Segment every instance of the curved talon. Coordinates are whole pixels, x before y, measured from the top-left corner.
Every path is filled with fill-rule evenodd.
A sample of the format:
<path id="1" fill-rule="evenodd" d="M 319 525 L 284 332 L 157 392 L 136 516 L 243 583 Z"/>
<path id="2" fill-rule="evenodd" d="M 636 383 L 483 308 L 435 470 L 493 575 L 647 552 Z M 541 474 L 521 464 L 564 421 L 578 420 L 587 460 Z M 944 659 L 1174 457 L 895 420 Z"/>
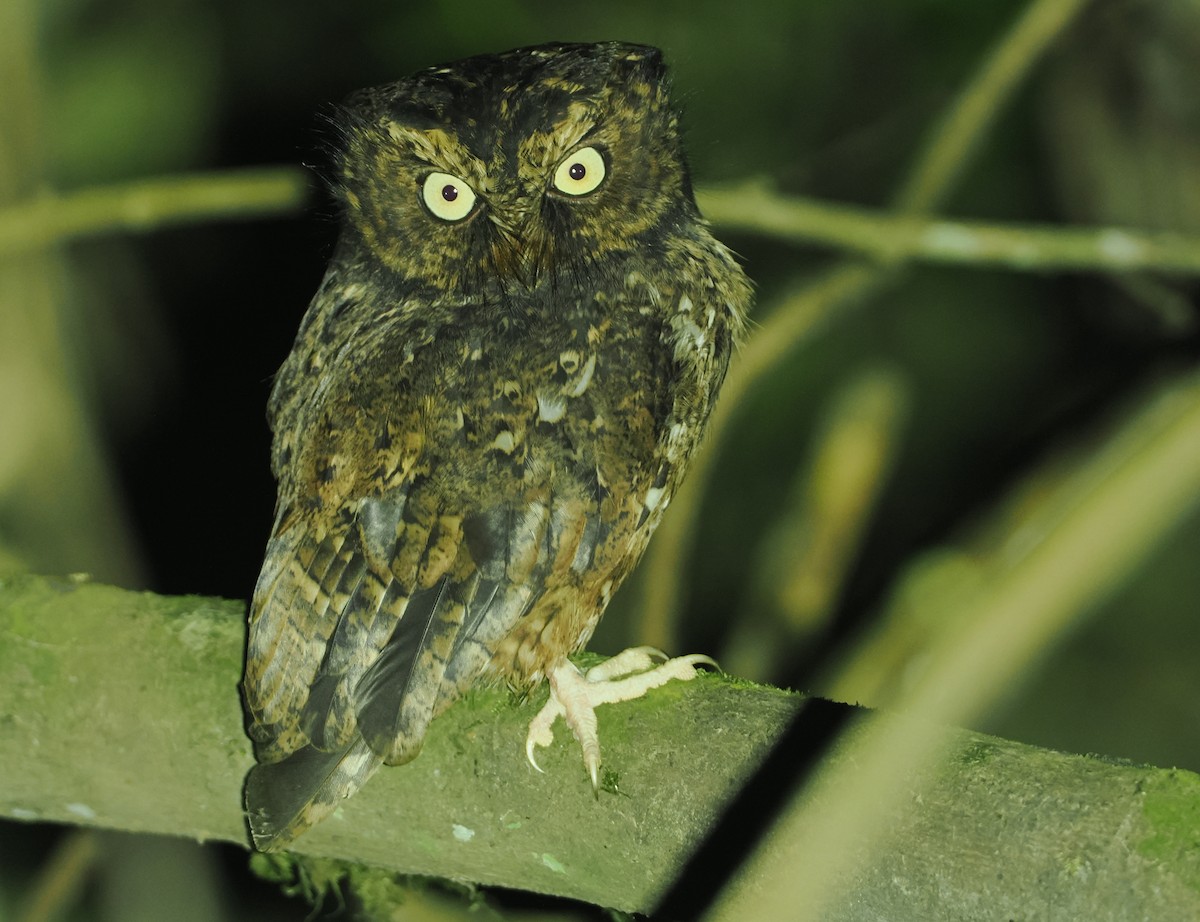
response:
<path id="1" fill-rule="evenodd" d="M 526 753 L 527 759 L 534 769 L 544 774 L 545 772 L 536 761 L 535 756 L 536 743 L 534 739 L 529 737 L 526 743 Z"/>
<path id="2" fill-rule="evenodd" d="M 723 672 L 717 661 L 708 655 L 700 654 L 691 654 L 679 658 L 679 659 L 692 665 L 703 664 L 710 666 L 720 672 Z"/>
<path id="3" fill-rule="evenodd" d="M 527 734 L 526 747 L 527 760 L 540 774 L 545 772 L 536 761 L 535 754 L 537 748 L 548 746 L 554 741 L 553 725 L 558 716 L 563 713 L 562 706 L 552 688 L 552 694 L 546 703 L 530 723 Z"/>

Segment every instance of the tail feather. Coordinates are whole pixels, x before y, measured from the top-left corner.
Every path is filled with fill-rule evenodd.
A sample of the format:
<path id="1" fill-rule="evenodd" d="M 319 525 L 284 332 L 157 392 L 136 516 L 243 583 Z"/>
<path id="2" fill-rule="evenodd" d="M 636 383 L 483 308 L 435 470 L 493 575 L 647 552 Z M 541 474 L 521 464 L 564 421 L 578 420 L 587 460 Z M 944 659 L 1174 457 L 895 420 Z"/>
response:
<path id="1" fill-rule="evenodd" d="M 360 736 L 342 750 L 324 752 L 307 745 L 282 761 L 256 765 L 248 774 L 245 790 L 245 802 L 254 846 L 261 851 L 279 850 L 334 811 L 347 798 L 356 792 L 383 762 L 379 755 L 373 752 Z"/>

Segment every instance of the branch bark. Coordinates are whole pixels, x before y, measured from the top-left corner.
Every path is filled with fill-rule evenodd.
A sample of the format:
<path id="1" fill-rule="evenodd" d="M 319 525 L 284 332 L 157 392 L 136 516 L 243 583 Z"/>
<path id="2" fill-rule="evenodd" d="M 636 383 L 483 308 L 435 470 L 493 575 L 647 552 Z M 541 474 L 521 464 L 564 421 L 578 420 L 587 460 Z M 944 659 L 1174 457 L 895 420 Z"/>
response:
<path id="1" fill-rule="evenodd" d="M 779 786 L 779 766 L 804 760 L 807 731 L 796 733 L 802 696 L 713 676 L 659 689 L 647 699 L 599 712 L 611 791 L 593 798 L 574 743 L 565 732 L 541 758 L 546 774 L 538 775 L 523 760 L 524 729 L 536 702 L 517 703 L 503 690 L 480 690 L 435 722 L 423 753 L 413 764 L 380 772 L 359 795 L 297 843 L 298 852 L 415 873 L 562 895 L 627 910 L 653 910 L 734 796 L 775 748 L 773 772 L 736 803 L 743 819 Z M 0 581 L 0 815 L 23 821 L 50 821 L 246 844 L 240 786 L 252 760 L 238 697 L 244 626 L 241 603 L 198 597 L 162 597 L 69 579 L 17 575 Z M 837 918 L 914 919 L 1016 915 L 1022 918 L 1200 918 L 1200 777 L 1061 754 L 959 731 L 944 731 L 951 757 L 938 772 L 912 779 L 913 801 L 894 817 L 892 846 L 858 868 Z M 735 832 L 727 816 L 700 858 L 726 867 L 714 877 L 691 868 L 683 884 L 703 888 L 730 871 Z M 689 903 L 678 887 L 669 895 L 677 912 Z"/>

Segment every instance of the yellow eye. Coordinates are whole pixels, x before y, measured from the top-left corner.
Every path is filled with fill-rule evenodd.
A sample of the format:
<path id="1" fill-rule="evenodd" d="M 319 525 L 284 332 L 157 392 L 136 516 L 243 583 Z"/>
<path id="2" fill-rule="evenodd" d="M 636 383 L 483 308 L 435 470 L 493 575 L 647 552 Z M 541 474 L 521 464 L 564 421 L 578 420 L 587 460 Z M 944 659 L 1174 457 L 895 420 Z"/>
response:
<path id="1" fill-rule="evenodd" d="M 606 165 L 600 152 L 595 147 L 585 147 L 574 152 L 565 158 L 556 169 L 553 180 L 554 189 L 571 196 L 582 196 L 590 193 L 600 186 L 606 176 Z"/>
<path id="2" fill-rule="evenodd" d="M 432 172 L 425 178 L 422 188 L 422 198 L 425 205 L 435 217 L 448 222 L 458 222 L 469 216 L 474 209 L 477 196 L 467 183 L 453 175 L 441 172 Z"/>

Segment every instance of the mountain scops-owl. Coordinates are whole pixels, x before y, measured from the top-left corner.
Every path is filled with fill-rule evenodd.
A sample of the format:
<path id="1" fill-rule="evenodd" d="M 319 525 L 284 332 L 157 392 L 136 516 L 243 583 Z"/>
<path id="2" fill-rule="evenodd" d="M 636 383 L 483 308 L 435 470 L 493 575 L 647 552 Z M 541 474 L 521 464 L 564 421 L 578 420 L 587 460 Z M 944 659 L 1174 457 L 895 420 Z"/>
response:
<path id="1" fill-rule="evenodd" d="M 550 44 L 472 58 L 353 95 L 339 111 L 334 186 L 343 214 L 339 243 L 270 395 L 277 512 L 251 606 L 244 690 L 258 763 L 246 780 L 247 811 L 256 847 L 280 848 L 332 811 L 379 767 L 415 758 L 431 720 L 471 687 L 494 681 L 525 689 L 548 678 L 552 697 L 531 724 L 525 753 L 549 742 L 555 717 L 562 715 L 580 743 L 594 786 L 600 761 L 594 705 L 630 698 L 673 678 L 690 678 L 700 657 L 682 657 L 651 667 L 649 650 L 629 650 L 583 675 L 567 658 L 585 645 L 615 590 L 638 561 L 693 455 L 748 310 L 751 287 L 728 250 L 711 236 L 695 205 L 660 51 L 636 44 Z"/>

